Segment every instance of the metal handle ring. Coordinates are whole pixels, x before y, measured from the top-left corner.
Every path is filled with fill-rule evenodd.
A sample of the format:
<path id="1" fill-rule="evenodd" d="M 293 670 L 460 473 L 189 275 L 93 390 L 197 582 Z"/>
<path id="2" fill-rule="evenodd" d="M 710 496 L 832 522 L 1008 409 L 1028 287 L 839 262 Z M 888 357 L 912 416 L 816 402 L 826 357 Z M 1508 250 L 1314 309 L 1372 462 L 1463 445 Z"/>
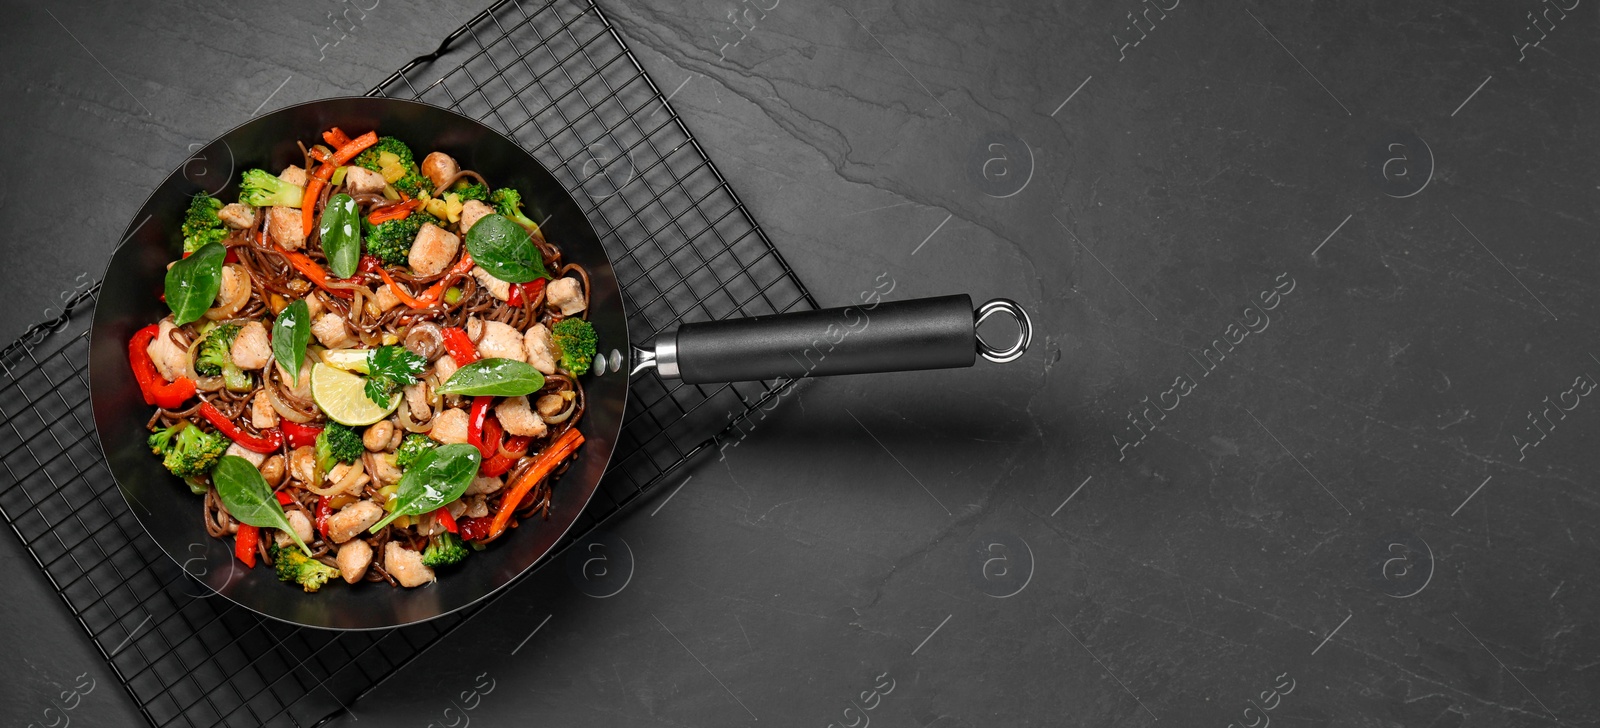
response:
<path id="1" fill-rule="evenodd" d="M 981 305 L 975 313 L 974 327 L 978 353 L 988 360 L 997 363 L 1007 363 L 1020 358 L 1026 351 L 1031 341 L 1031 321 L 1025 310 L 1015 302 L 1008 299 L 1000 298 L 991 300 Z M 999 349 L 986 342 L 976 330 L 987 319 L 994 314 L 1003 312 L 1009 315 L 1018 325 L 1019 333 L 1017 341 L 1007 348 Z"/>

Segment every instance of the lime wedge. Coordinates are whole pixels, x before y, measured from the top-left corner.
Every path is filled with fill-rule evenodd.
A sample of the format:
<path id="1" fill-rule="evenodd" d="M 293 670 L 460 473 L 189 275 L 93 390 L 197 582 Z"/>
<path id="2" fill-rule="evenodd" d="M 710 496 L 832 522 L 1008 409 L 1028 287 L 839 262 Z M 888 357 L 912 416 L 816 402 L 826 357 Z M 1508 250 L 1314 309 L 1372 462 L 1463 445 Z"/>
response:
<path id="1" fill-rule="evenodd" d="M 323 351 L 322 358 L 323 362 L 337 368 L 362 374 L 369 374 L 369 356 L 372 351 L 365 349 L 338 349 Z"/>
<path id="2" fill-rule="evenodd" d="M 367 378 L 324 363 L 315 363 L 311 371 L 311 388 L 314 401 L 330 419 L 347 426 L 364 426 L 378 422 L 397 409 L 402 398 L 397 392 L 388 407 L 381 406 L 368 399 L 363 391 Z"/>

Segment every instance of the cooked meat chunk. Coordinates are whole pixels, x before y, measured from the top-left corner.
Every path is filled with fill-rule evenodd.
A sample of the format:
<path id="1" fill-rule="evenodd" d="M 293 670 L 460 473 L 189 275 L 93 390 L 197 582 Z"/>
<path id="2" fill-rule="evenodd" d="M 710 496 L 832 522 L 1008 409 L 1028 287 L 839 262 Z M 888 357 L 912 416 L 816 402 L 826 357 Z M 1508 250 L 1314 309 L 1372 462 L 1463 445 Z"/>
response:
<path id="1" fill-rule="evenodd" d="M 289 473 L 292 478 L 303 484 L 312 485 L 317 484 L 318 468 L 314 445 L 304 445 L 291 451 L 289 459 Z"/>
<path id="2" fill-rule="evenodd" d="M 329 540 L 337 544 L 345 543 L 369 528 L 383 517 L 384 511 L 380 506 L 369 500 L 361 500 L 349 505 L 328 517 L 327 522 Z"/>
<path id="3" fill-rule="evenodd" d="M 248 229 L 254 227 L 256 223 L 256 213 L 253 207 L 236 202 L 225 205 L 218 213 L 219 218 L 229 227 L 235 229 Z"/>
<path id="4" fill-rule="evenodd" d="M 405 548 L 392 541 L 385 546 L 384 559 L 384 569 L 399 582 L 401 586 L 411 588 L 430 583 L 436 579 L 433 570 L 424 564 L 420 553 Z"/>
<path id="5" fill-rule="evenodd" d="M 460 216 L 459 227 L 463 236 L 467 234 L 472 226 L 481 218 L 495 211 L 492 207 L 479 200 L 470 200 L 464 203 Z"/>
<path id="6" fill-rule="evenodd" d="M 258 321 L 251 321 L 242 327 L 232 343 L 230 353 L 234 364 L 242 369 L 249 370 L 263 369 L 272 356 L 268 334 L 264 325 Z"/>
<path id="7" fill-rule="evenodd" d="M 459 164 L 450 155 L 436 151 L 427 155 L 420 164 L 420 172 L 431 181 L 436 189 L 441 187 L 460 171 Z M 439 189 L 438 196 L 442 197 L 446 190 Z"/>
<path id="8" fill-rule="evenodd" d="M 535 413 L 530 410 L 528 399 L 524 396 L 507 398 L 495 407 L 496 416 L 506 432 L 512 435 L 535 437 L 541 437 L 547 433 L 546 423 Z"/>
<path id="9" fill-rule="evenodd" d="M 271 239 L 284 249 L 291 250 L 298 250 L 304 246 L 306 238 L 302 221 L 302 214 L 300 209 L 275 205 L 268 210 L 268 231 Z"/>
<path id="10" fill-rule="evenodd" d="M 230 444 L 224 453 L 224 456 L 237 456 L 245 459 L 255 466 L 260 467 L 267 457 L 265 454 L 253 452 L 244 448 L 236 442 Z"/>
<path id="11" fill-rule="evenodd" d="M 451 354 L 445 354 L 438 359 L 435 363 L 435 373 L 437 380 L 441 383 L 445 382 L 460 368 Z"/>
<path id="12" fill-rule="evenodd" d="M 306 171 L 297 165 L 291 165 L 280 173 L 279 178 L 284 181 L 300 187 L 305 187 L 308 183 L 309 179 Z"/>
<path id="13" fill-rule="evenodd" d="M 180 377 L 192 377 L 187 349 L 172 342 L 171 334 L 175 327 L 170 318 L 160 321 L 158 333 L 146 349 L 161 376 L 166 380 L 173 381 Z"/>
<path id="14" fill-rule="evenodd" d="M 409 409 L 413 419 L 420 422 L 426 420 L 431 414 L 427 385 L 421 382 L 404 387 L 403 393 L 406 405 Z"/>
<path id="15" fill-rule="evenodd" d="M 302 510 L 295 509 L 289 509 L 284 513 L 295 535 L 299 537 L 301 541 L 309 545 L 313 539 L 314 533 L 311 521 Z"/>
<path id="16" fill-rule="evenodd" d="M 548 394 L 540 397 L 535 404 L 535 409 L 542 418 L 548 418 L 558 416 L 567 406 L 568 400 L 557 394 Z"/>
<path id="17" fill-rule="evenodd" d="M 491 494 L 498 491 L 504 486 L 504 480 L 500 477 L 485 477 L 480 476 L 474 478 L 463 495 L 484 495 Z"/>
<path id="18" fill-rule="evenodd" d="M 401 303 L 401 301 L 392 288 L 386 284 L 377 287 L 373 300 L 381 311 L 386 312 Z"/>
<path id="19" fill-rule="evenodd" d="M 221 277 L 218 295 L 211 308 L 206 311 L 205 318 L 212 320 L 221 320 L 234 318 L 237 314 L 249 301 L 252 290 L 252 282 L 248 273 L 241 265 L 225 265 L 221 270 Z"/>
<path id="20" fill-rule="evenodd" d="M 441 443 L 448 444 L 466 443 L 468 439 L 468 413 L 463 409 L 446 409 L 435 418 L 433 427 L 429 433 L 431 438 Z"/>
<path id="21" fill-rule="evenodd" d="M 558 310 L 565 316 L 572 316 L 586 309 L 587 303 L 584 299 L 581 285 L 577 279 L 569 277 L 563 277 L 550 282 L 546 287 L 547 305 Z"/>
<path id="22" fill-rule="evenodd" d="M 548 375 L 556 372 L 556 357 L 551 341 L 550 331 L 542 324 L 537 324 L 528 329 L 524 337 L 524 346 L 527 356 L 526 361 L 542 373 Z"/>
<path id="23" fill-rule="evenodd" d="M 326 313 L 313 323 L 311 329 L 316 338 L 325 346 L 329 348 L 344 348 L 355 341 L 354 337 L 348 332 L 344 318 L 334 313 Z"/>
<path id="24" fill-rule="evenodd" d="M 420 276 L 431 276 L 443 271 L 455 258 L 460 248 L 460 237 L 431 223 L 426 223 L 419 230 L 408 256 L 408 262 L 415 273 Z"/>
<path id="25" fill-rule="evenodd" d="M 271 404 L 265 391 L 259 391 L 252 398 L 250 411 L 251 425 L 259 430 L 263 430 L 278 426 L 280 421 L 279 416 Z"/>
<path id="26" fill-rule="evenodd" d="M 471 275 L 495 298 L 501 301 L 509 300 L 510 284 L 494 277 L 485 269 L 479 266 L 471 270 Z"/>
<path id="27" fill-rule="evenodd" d="M 482 338 L 475 344 L 482 358 L 503 358 L 526 362 L 527 358 L 522 335 L 514 328 L 506 324 L 495 321 L 485 321 Z"/>
<path id="28" fill-rule="evenodd" d="M 372 560 L 372 549 L 365 541 L 358 539 L 353 539 L 340 546 L 337 553 L 336 560 L 341 576 L 347 583 L 354 584 L 362 580 Z"/>
<path id="29" fill-rule="evenodd" d="M 298 378 L 292 381 L 280 362 L 276 364 L 279 381 L 283 383 L 286 390 L 300 399 L 310 399 L 310 371 L 312 367 L 312 360 L 309 353 L 301 364 Z"/>
<path id="30" fill-rule="evenodd" d="M 461 515 L 470 518 L 477 518 L 486 517 L 489 513 L 485 496 L 482 495 L 464 496 L 459 502 L 465 503 L 465 508 Z"/>
<path id="31" fill-rule="evenodd" d="M 375 193 L 381 192 L 386 183 L 381 173 L 352 165 L 346 168 L 344 183 L 347 191 L 352 194 Z"/>

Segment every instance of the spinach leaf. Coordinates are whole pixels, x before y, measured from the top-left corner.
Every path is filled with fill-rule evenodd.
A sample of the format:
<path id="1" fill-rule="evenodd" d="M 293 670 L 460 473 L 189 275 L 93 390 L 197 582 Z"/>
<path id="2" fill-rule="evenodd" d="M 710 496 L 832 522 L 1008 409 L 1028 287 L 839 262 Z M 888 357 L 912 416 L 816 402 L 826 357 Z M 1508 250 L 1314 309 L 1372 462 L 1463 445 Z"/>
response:
<path id="1" fill-rule="evenodd" d="M 371 527 L 370 532 L 374 534 L 400 516 L 419 516 L 433 511 L 461 497 L 476 475 L 481 462 L 481 454 L 475 446 L 468 444 L 448 444 L 425 452 L 410 469 L 405 472 L 398 484 L 392 512 Z"/>
<path id="2" fill-rule="evenodd" d="M 272 351 L 275 359 L 289 374 L 290 383 L 297 382 L 311 334 L 311 324 L 308 306 L 303 298 L 295 301 L 282 311 L 274 322 L 271 337 Z"/>
<path id="3" fill-rule="evenodd" d="M 499 214 L 490 214 L 480 218 L 466 234 L 466 247 L 476 263 L 497 279 L 511 283 L 526 283 L 537 279 L 550 277 L 545 268 L 541 253 L 522 226 Z"/>
<path id="4" fill-rule="evenodd" d="M 249 525 L 265 528 L 276 528 L 288 534 L 309 556 L 311 552 L 295 533 L 273 492 L 256 467 L 244 458 L 236 456 L 223 456 L 210 474 L 219 496 L 227 511 L 234 519 Z"/>
<path id="5" fill-rule="evenodd" d="M 330 197 L 322 213 L 319 225 L 322 248 L 333 274 L 340 278 L 348 278 L 354 275 L 358 267 L 361 250 L 361 222 L 355 201 L 348 194 L 340 193 Z"/>
<path id="6" fill-rule="evenodd" d="M 437 391 L 443 394 L 455 394 L 477 396 L 499 396 L 510 397 L 528 395 L 541 389 L 544 384 L 544 375 L 531 365 L 513 359 L 489 358 L 480 360 L 459 368 Z"/>
<path id="7" fill-rule="evenodd" d="M 214 303 L 220 290 L 223 262 L 226 256 L 226 248 L 218 243 L 208 243 L 175 264 L 166 272 L 164 290 L 167 304 L 174 314 L 175 323 L 180 326 L 199 319 Z"/>

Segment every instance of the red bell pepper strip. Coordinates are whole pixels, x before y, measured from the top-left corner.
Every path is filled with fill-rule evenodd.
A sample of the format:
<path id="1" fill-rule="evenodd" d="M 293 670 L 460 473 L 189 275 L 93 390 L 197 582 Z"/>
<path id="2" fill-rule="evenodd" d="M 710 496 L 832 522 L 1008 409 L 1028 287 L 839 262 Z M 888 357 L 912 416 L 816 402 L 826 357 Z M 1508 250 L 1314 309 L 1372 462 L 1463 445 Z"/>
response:
<path id="1" fill-rule="evenodd" d="M 392 205 L 376 210 L 369 215 L 368 222 L 374 225 L 393 220 L 403 220 L 416 210 L 421 208 L 423 204 L 420 199 L 413 199 Z"/>
<path id="2" fill-rule="evenodd" d="M 435 519 L 444 527 L 447 532 L 454 534 L 459 534 L 459 526 L 446 507 L 441 507 L 434 512 Z"/>
<path id="3" fill-rule="evenodd" d="M 321 496 L 317 502 L 314 517 L 314 521 L 316 529 L 325 541 L 327 539 L 328 527 L 327 521 L 331 513 L 330 496 Z"/>
<path id="4" fill-rule="evenodd" d="M 547 279 L 541 278 L 527 283 L 511 284 L 507 303 L 514 307 L 521 307 L 526 302 L 536 299 L 544 288 Z"/>
<path id="5" fill-rule="evenodd" d="M 322 427 L 297 423 L 285 419 L 280 426 L 288 444 L 291 449 L 306 446 L 314 445 L 316 439 L 323 431 Z"/>
<path id="6" fill-rule="evenodd" d="M 376 143 L 377 139 L 375 132 L 368 132 L 341 146 L 328 158 L 317 155 L 322 164 L 312 173 L 305 189 L 301 207 L 303 231 L 306 236 L 310 235 L 315 226 L 315 204 L 319 197 L 322 189 L 328 183 L 337 167 L 345 164 L 356 156 L 362 151 Z"/>
<path id="7" fill-rule="evenodd" d="M 506 473 L 524 456 L 531 440 L 529 436 L 514 436 L 507 439 L 498 452 L 491 458 L 482 462 L 479 472 L 483 477 L 497 477 Z"/>
<path id="8" fill-rule="evenodd" d="M 427 289 L 419 299 L 427 306 L 437 302 L 441 299 L 450 281 L 454 276 L 468 274 L 477 265 L 469 252 L 463 252 L 461 259 L 448 271 L 446 275 Z"/>
<path id="9" fill-rule="evenodd" d="M 293 498 L 285 491 L 277 491 L 273 494 L 280 505 L 289 505 L 294 502 Z"/>
<path id="10" fill-rule="evenodd" d="M 200 414 L 221 432 L 242 447 L 253 452 L 265 454 L 275 453 L 281 448 L 283 439 L 281 431 L 277 428 L 266 429 L 258 436 L 247 433 L 209 402 L 203 402 L 199 408 Z"/>
<path id="11" fill-rule="evenodd" d="M 495 454 L 494 448 L 498 449 L 498 441 L 492 445 L 485 443 L 483 437 L 486 424 L 489 418 L 489 412 L 494 396 L 477 396 L 473 400 L 469 414 L 469 419 L 467 436 L 468 442 L 477 448 L 486 460 Z"/>
<path id="12" fill-rule="evenodd" d="M 504 533 L 521 501 L 528 495 L 536 484 L 546 477 L 571 456 L 585 440 L 579 428 L 573 427 L 567 430 L 554 442 L 537 456 L 533 466 L 525 470 L 520 478 L 512 484 L 494 515 L 489 531 L 483 540 L 493 540 Z"/>
<path id="13" fill-rule="evenodd" d="M 259 528 L 248 524 L 240 523 L 236 534 L 234 555 L 250 569 L 255 566 L 260 533 Z"/>
<path id="14" fill-rule="evenodd" d="M 196 386 L 193 380 L 181 377 L 172 383 L 167 383 L 159 374 L 148 354 L 148 346 L 159 333 L 159 325 L 152 324 L 136 332 L 129 344 L 129 359 L 133 372 L 146 404 L 157 405 L 166 409 L 176 409 L 196 393 Z"/>
<path id="15" fill-rule="evenodd" d="M 492 526 L 492 518 L 488 517 L 464 518 L 458 522 L 459 530 L 459 535 L 463 540 L 472 541 L 481 541 L 487 538 Z"/>
<path id="16" fill-rule="evenodd" d="M 480 357 L 473 343 L 465 330 L 458 328 L 445 328 L 441 330 L 443 344 L 458 367 L 464 366 L 478 361 Z"/>

